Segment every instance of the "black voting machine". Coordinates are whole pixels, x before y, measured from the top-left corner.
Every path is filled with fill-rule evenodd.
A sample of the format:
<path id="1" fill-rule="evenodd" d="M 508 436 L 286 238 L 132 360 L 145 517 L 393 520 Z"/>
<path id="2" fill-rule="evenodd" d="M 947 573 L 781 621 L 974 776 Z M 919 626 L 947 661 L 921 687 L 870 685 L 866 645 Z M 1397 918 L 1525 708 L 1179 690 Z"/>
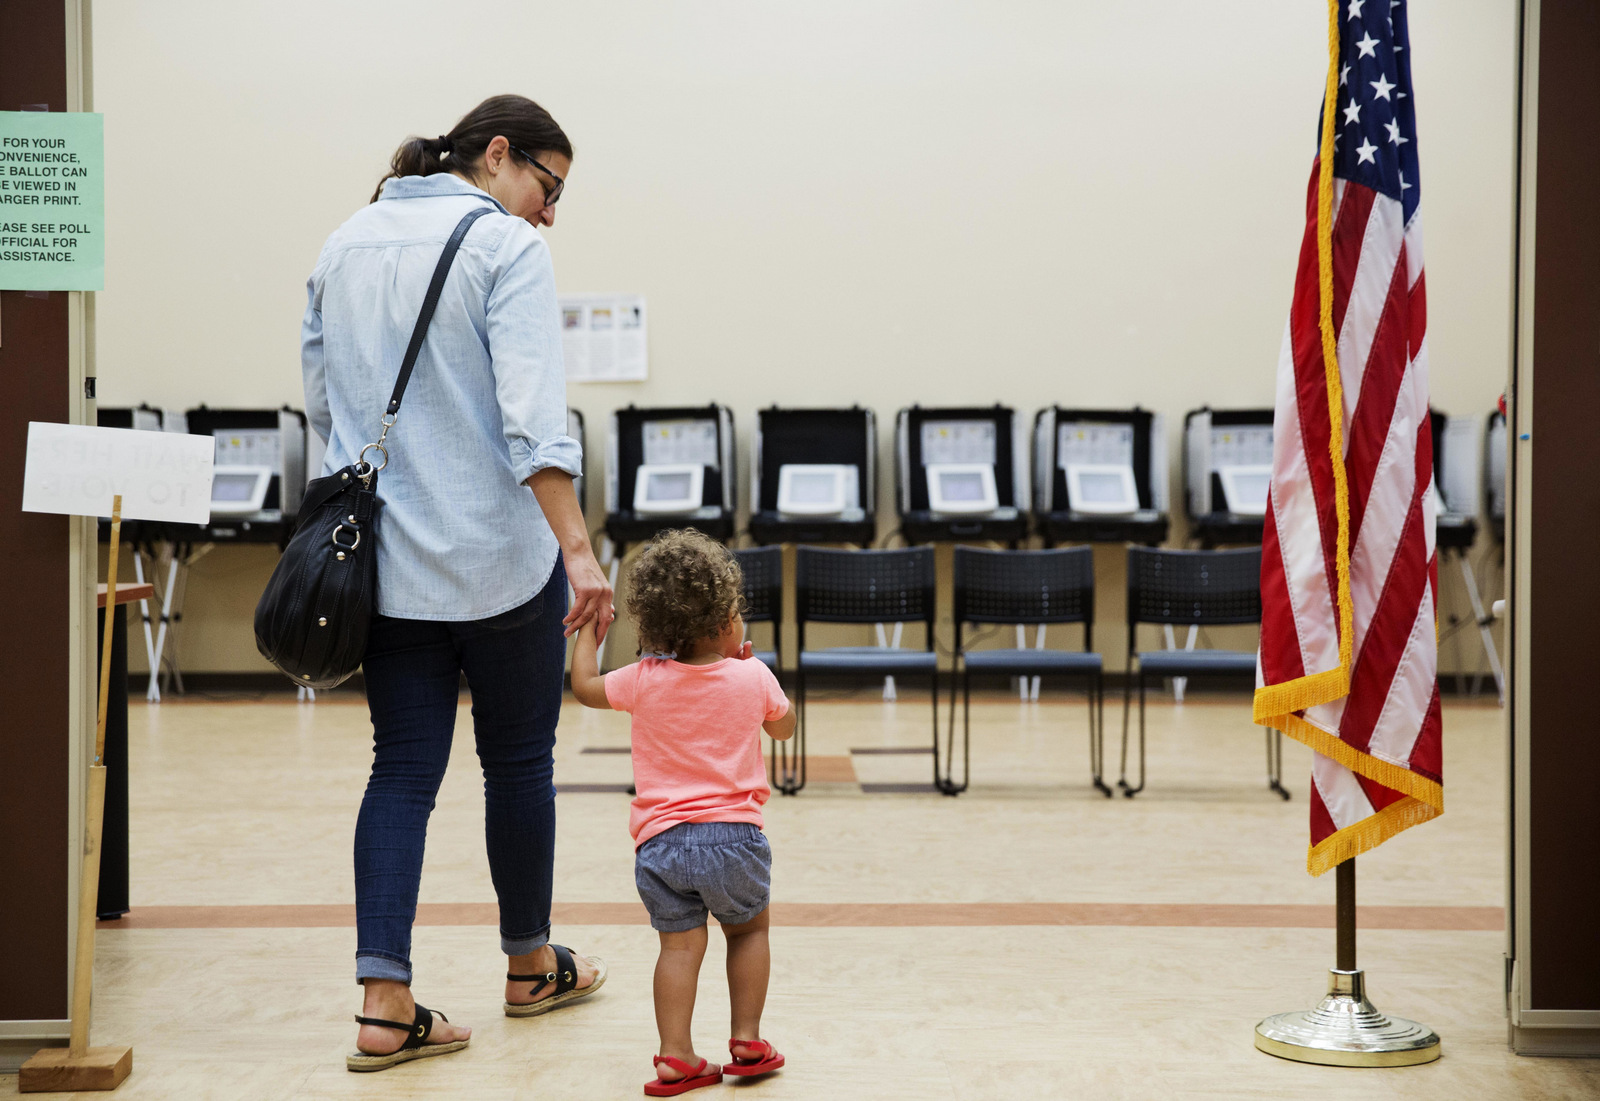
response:
<path id="1" fill-rule="evenodd" d="M 1190 526 L 1190 535 L 1203 549 L 1261 543 L 1271 473 L 1274 410 L 1270 408 L 1215 410 L 1204 406 L 1185 415 L 1183 460 L 1185 504 Z"/>
<path id="2" fill-rule="evenodd" d="M 876 534 L 876 428 L 874 412 L 857 406 L 845 409 L 781 409 L 775 406 L 759 411 L 752 448 L 751 513 L 748 532 L 755 544 L 800 543 L 837 543 L 870 546 Z"/>
<path id="3" fill-rule="evenodd" d="M 1028 535 L 1026 450 L 1014 410 L 1004 406 L 929 408 L 914 405 L 898 412 L 895 437 L 897 508 L 902 535 L 908 544 L 968 541 L 995 541 L 1015 546 Z"/>
<path id="4" fill-rule="evenodd" d="M 605 533 L 617 547 L 619 559 L 629 544 L 647 541 L 663 530 L 692 527 L 715 539 L 727 541 L 735 531 L 736 488 L 732 410 L 725 406 L 711 404 L 706 406 L 641 408 L 631 405 L 612 414 L 607 477 Z"/>
<path id="5" fill-rule="evenodd" d="M 1037 413 L 1034 430 L 1035 513 L 1038 532 L 1048 547 L 1061 543 L 1104 542 L 1159 545 L 1168 535 L 1166 447 L 1160 417 L 1145 410 L 1099 410 L 1050 407 Z"/>

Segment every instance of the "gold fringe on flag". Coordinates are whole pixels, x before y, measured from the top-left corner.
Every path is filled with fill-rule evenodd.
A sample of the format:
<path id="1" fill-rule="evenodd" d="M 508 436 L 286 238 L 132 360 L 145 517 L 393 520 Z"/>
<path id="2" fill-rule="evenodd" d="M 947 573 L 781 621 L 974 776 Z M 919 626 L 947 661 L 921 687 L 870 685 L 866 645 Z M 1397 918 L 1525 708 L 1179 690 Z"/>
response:
<path id="1" fill-rule="evenodd" d="M 1354 772 L 1403 794 L 1400 800 L 1308 848 L 1307 871 L 1316 877 L 1343 861 L 1371 849 L 1405 829 L 1443 813 L 1442 785 L 1353 748 L 1335 736 L 1306 721 L 1298 712 L 1348 695 L 1353 657 L 1353 605 L 1350 587 L 1349 496 L 1343 441 L 1344 400 L 1333 320 L 1333 155 L 1339 64 L 1339 0 L 1329 0 L 1328 66 L 1319 156 L 1317 245 L 1319 282 L 1319 326 L 1322 344 L 1329 422 L 1329 447 L 1334 483 L 1339 666 L 1255 690 L 1253 722 L 1280 730 Z"/>

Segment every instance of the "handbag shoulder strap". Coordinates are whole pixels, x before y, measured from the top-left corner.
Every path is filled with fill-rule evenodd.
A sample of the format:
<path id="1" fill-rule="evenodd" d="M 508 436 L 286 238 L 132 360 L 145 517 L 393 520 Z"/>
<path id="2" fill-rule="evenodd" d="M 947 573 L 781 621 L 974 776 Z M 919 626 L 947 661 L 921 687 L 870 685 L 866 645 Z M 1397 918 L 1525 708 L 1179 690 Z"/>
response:
<path id="1" fill-rule="evenodd" d="M 480 217 L 494 209 L 486 206 L 471 211 L 461 219 L 446 242 L 433 274 L 401 365 L 400 371 L 386 410 L 385 421 L 390 421 L 397 413 L 414 368 L 455 256 L 472 224 Z"/>

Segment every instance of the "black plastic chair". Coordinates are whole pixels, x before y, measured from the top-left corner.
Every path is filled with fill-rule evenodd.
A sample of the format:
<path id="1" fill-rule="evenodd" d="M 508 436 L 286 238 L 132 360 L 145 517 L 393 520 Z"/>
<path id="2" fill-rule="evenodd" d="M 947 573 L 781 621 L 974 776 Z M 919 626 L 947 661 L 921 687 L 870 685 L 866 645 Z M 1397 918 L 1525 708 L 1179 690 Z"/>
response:
<path id="1" fill-rule="evenodd" d="M 953 613 L 962 702 L 963 738 L 963 778 L 959 786 L 954 783 L 955 685 L 952 689 L 946 775 L 938 780 L 942 791 L 953 796 L 966 789 L 970 781 L 970 679 L 972 673 L 1014 676 L 1073 676 L 1087 679 L 1091 766 L 1093 786 L 1110 798 L 1113 790 L 1103 781 L 1103 681 L 1101 656 L 1093 650 L 1094 584 L 1093 553 L 1090 547 L 1021 551 L 981 549 L 957 545 L 954 549 Z M 1026 648 L 965 650 L 963 639 L 964 626 L 969 623 L 1002 624 L 1083 624 L 1083 651 Z"/>
<path id="2" fill-rule="evenodd" d="M 796 549 L 796 602 L 798 647 L 796 689 L 799 725 L 793 747 L 775 743 L 772 782 L 782 794 L 795 794 L 806 784 L 806 689 L 808 675 L 827 674 L 880 682 L 885 676 L 928 676 L 932 701 L 936 783 L 938 779 L 938 666 L 934 650 L 935 604 L 934 548 L 928 546 L 893 550 L 832 550 L 801 546 Z M 926 649 L 921 651 L 873 647 L 839 647 L 807 651 L 805 641 L 808 621 L 865 624 L 921 622 L 925 625 Z"/>
<path id="3" fill-rule="evenodd" d="M 768 622 L 772 624 L 773 650 L 756 650 L 752 656 L 763 662 L 776 675 L 781 673 L 783 584 L 783 551 L 780 545 L 753 548 L 735 549 L 732 553 L 743 571 L 744 617 L 745 623 Z"/>
<path id="4" fill-rule="evenodd" d="M 1141 623 L 1200 626 L 1259 623 L 1261 615 L 1260 589 L 1261 549 L 1176 550 L 1129 547 L 1127 563 L 1127 598 L 1128 670 L 1125 691 L 1119 788 L 1130 798 L 1145 787 L 1145 703 L 1148 678 L 1253 675 L 1256 669 L 1255 652 L 1212 650 L 1160 650 L 1135 652 L 1137 626 Z M 1128 730 L 1133 680 L 1136 676 L 1139 695 L 1139 785 L 1127 783 Z M 1268 728 L 1266 738 L 1269 788 L 1288 800 L 1290 794 L 1282 784 L 1282 733 Z"/>

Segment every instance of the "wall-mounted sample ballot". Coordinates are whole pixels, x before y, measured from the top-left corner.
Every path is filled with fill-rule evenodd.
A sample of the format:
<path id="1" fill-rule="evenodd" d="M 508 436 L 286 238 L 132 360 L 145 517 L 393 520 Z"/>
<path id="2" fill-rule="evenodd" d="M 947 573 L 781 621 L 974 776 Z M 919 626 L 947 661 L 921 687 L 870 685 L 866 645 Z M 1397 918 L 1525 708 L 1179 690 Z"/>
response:
<path id="1" fill-rule="evenodd" d="M 97 113 L 0 111 L 0 290 L 102 290 L 104 285 L 104 231 L 103 116 Z"/>

